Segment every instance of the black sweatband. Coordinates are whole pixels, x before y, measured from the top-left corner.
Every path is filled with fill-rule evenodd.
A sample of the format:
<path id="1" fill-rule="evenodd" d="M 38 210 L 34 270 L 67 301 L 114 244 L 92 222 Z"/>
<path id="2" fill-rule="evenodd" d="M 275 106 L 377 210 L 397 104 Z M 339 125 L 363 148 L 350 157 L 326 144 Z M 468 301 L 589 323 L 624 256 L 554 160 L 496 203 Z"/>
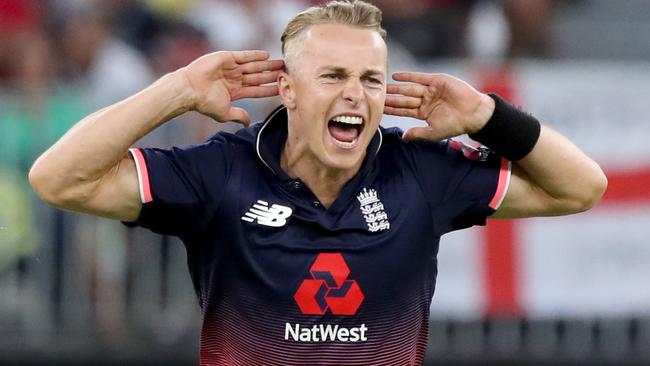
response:
<path id="1" fill-rule="evenodd" d="M 496 94 L 490 93 L 489 95 L 495 102 L 495 106 L 494 113 L 482 129 L 475 133 L 469 134 L 470 138 L 481 143 L 505 158 L 511 161 L 516 161 L 521 159 L 530 153 L 540 137 L 541 126 L 538 120 L 534 117 L 518 109 L 504 100 Z"/>

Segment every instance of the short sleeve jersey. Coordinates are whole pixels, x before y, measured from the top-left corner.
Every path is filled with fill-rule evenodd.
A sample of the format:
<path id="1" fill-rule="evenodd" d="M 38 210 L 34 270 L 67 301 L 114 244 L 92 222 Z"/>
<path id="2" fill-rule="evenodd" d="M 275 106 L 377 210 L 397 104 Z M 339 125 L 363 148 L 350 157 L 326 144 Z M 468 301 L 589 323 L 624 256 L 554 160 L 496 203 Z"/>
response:
<path id="1" fill-rule="evenodd" d="M 420 365 L 427 345 L 429 309 L 435 286 L 439 237 L 448 232 L 483 223 L 504 198 L 510 176 L 510 163 L 484 148 L 475 149 L 459 142 L 403 142 L 401 130 L 379 128 L 369 146 L 359 173 L 345 184 L 334 203 L 326 209 L 300 179 L 289 177 L 279 166 L 280 155 L 287 135 L 287 111 L 280 106 L 263 122 L 232 134 L 219 133 L 201 145 L 170 149 L 131 149 L 137 167 L 143 205 L 140 217 L 133 223 L 161 234 L 180 236 L 186 248 L 190 273 L 204 317 L 200 345 L 200 365 Z"/>

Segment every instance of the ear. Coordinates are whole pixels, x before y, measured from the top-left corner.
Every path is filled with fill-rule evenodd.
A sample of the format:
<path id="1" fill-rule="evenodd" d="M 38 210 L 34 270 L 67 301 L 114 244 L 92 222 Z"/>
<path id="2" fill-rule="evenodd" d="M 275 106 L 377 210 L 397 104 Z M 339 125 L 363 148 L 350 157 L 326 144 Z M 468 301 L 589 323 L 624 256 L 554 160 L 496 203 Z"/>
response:
<path id="1" fill-rule="evenodd" d="M 282 104 L 286 106 L 289 110 L 295 108 L 295 90 L 293 80 L 291 76 L 285 71 L 282 71 L 278 76 L 277 83 L 278 85 L 279 95 L 282 101 Z"/>

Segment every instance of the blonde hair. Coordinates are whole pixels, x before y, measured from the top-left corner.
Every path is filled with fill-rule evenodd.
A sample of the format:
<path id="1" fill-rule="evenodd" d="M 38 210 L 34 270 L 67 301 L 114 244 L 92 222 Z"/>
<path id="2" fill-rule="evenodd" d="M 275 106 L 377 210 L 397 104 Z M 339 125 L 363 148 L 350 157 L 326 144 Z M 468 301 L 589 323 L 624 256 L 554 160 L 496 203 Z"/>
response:
<path id="1" fill-rule="evenodd" d="M 294 46 L 300 39 L 302 34 L 311 26 L 321 24 L 339 24 L 362 28 L 376 31 L 384 40 L 386 37 L 386 32 L 381 26 L 382 14 L 381 10 L 374 5 L 361 0 L 344 1 L 338 0 L 333 1 L 329 1 L 323 5 L 311 7 L 295 16 L 287 25 L 281 37 L 282 49 L 282 53 L 285 58 L 285 63 L 295 55 L 296 51 Z"/>

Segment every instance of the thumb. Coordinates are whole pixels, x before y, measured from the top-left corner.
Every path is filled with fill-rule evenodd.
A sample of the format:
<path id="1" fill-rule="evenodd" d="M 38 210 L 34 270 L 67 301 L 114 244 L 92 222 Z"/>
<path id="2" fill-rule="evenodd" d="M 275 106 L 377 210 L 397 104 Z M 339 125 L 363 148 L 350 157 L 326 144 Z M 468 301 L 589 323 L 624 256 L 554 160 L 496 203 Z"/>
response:
<path id="1" fill-rule="evenodd" d="M 427 126 L 428 127 L 413 127 L 409 129 L 404 133 L 402 137 L 404 141 L 409 141 L 417 139 L 421 139 L 435 141 L 440 141 L 445 139 L 449 137 L 442 134 L 432 128 Z"/>
<path id="2" fill-rule="evenodd" d="M 231 107 L 228 112 L 224 116 L 224 121 L 233 121 L 241 123 L 247 127 L 250 123 L 250 117 L 247 111 L 241 108 L 235 107 Z"/>

